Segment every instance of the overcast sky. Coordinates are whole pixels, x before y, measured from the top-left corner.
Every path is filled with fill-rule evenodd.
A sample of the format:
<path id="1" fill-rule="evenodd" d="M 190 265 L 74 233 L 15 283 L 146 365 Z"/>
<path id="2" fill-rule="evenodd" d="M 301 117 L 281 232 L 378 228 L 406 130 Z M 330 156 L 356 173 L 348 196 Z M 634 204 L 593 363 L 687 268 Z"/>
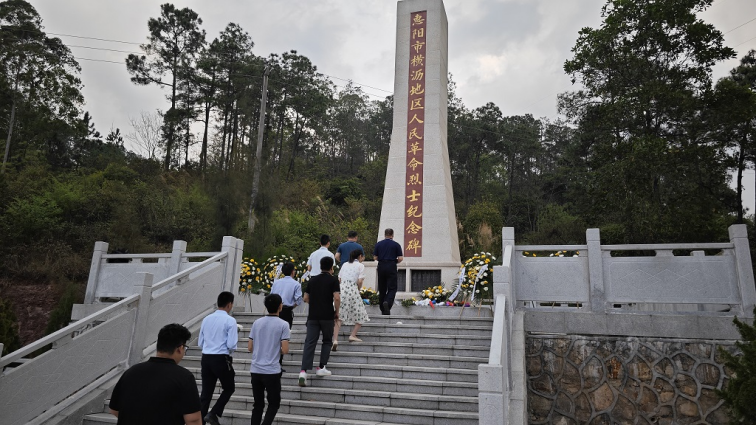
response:
<path id="1" fill-rule="evenodd" d="M 599 27 L 602 0 L 444 0 L 449 26 L 449 70 L 458 86 L 458 94 L 468 108 L 474 108 L 493 101 L 506 115 L 532 114 L 537 117 L 557 118 L 556 95 L 573 88 L 562 67 L 582 27 Z M 293 50 L 307 57 L 336 84 L 343 87 L 350 78 L 376 99 L 386 96 L 393 87 L 396 16 L 396 0 L 181 0 L 172 2 L 178 7 L 189 7 L 200 15 L 209 42 L 230 22 L 237 23 L 250 34 L 255 44 L 253 53 L 261 56 Z M 137 86 L 131 83 L 123 62 L 127 53 L 90 49 L 84 47 L 140 52 L 137 44 L 146 42 L 148 18 L 159 16 L 159 2 L 148 0 L 30 0 L 42 17 L 46 32 L 58 34 L 80 60 L 87 109 L 93 116 L 97 129 L 105 135 L 113 126 L 130 133 L 129 116 L 136 116 L 142 111 L 166 110 L 169 106 L 161 90 L 154 86 Z M 749 49 L 756 48 L 756 0 L 714 0 L 713 5 L 700 16 L 726 34 L 725 43 L 737 51 L 736 59 L 717 65 L 714 70 L 715 79 L 725 75 Z M 753 212 L 753 174 L 747 174 L 749 193 L 744 196 Z M 125 43 L 69 37 L 70 35 L 121 41 Z M 118 63 L 88 61 L 82 58 L 113 61 Z"/>

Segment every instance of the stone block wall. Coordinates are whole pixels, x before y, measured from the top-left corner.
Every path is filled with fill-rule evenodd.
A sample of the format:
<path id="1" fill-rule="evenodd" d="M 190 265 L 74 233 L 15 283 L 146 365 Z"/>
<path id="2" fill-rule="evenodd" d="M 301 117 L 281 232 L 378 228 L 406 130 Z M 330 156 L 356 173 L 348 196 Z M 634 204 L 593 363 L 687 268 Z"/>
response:
<path id="1" fill-rule="evenodd" d="M 528 424 L 730 424 L 725 407 L 714 391 L 726 385 L 729 375 L 716 348 L 721 346 L 730 351 L 735 351 L 734 342 L 696 339 L 668 339 L 643 337 L 526 334 L 526 365 L 528 392 Z"/>

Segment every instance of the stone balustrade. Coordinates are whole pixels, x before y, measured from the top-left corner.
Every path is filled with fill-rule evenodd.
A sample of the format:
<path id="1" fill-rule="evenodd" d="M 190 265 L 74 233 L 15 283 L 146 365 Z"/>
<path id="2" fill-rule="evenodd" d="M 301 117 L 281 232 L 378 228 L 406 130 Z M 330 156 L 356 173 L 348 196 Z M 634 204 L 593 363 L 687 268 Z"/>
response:
<path id="1" fill-rule="evenodd" d="M 723 388 L 727 375 L 716 353 L 716 346 L 731 350 L 738 335 L 731 322 L 735 315 L 750 317 L 756 304 L 756 290 L 745 224 L 729 227 L 730 242 L 724 243 L 601 245 L 599 229 L 587 229 L 585 245 L 539 246 L 515 246 L 514 228 L 503 228 L 503 248 L 502 265 L 494 267 L 495 318 L 504 318 L 494 322 L 491 360 L 479 368 L 480 404 L 480 424 L 606 422 L 717 423 L 728 422 L 714 390 Z M 590 355 L 601 348 L 587 363 L 572 361 L 568 354 Z M 641 355 L 627 357 L 627 348 Z M 521 402 L 525 391 L 527 406 Z"/>
<path id="2" fill-rule="evenodd" d="M 170 323 L 179 323 L 191 328 L 197 326 L 203 317 L 214 309 L 214 303 L 220 291 L 231 289 L 238 281 L 242 241 L 227 236 L 224 240 L 224 250 L 218 253 L 201 254 L 209 258 L 204 261 L 185 265 L 182 270 L 156 282 L 153 273 L 140 271 L 138 262 L 131 264 L 130 290 L 123 289 L 124 298 L 97 311 L 42 339 L 0 358 L 0 424 L 44 423 L 76 402 L 89 392 L 112 379 L 131 365 L 140 362 L 153 351 L 159 329 Z M 49 351 L 30 359 L 26 359 L 35 352 L 51 346 Z M 94 256 L 103 260 L 103 253 Z M 99 248 L 105 248 L 104 243 L 98 243 Z M 148 255 L 134 255 L 144 258 Z"/>

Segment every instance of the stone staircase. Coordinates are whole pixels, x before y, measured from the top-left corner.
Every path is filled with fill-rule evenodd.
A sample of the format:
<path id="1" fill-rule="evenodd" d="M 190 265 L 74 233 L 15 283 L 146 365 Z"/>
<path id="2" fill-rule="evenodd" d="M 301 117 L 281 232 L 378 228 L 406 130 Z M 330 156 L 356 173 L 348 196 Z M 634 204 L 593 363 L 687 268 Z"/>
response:
<path id="1" fill-rule="evenodd" d="M 289 354 L 285 356 L 282 383 L 282 403 L 276 418 L 276 424 L 478 424 L 478 365 L 488 363 L 493 319 L 489 317 L 426 316 L 376 315 L 371 313 L 371 321 L 363 326 L 359 334 L 363 342 L 350 344 L 347 340 L 351 327 L 343 327 L 340 333 L 338 351 L 332 352 L 328 367 L 334 375 L 327 377 L 316 377 L 313 370 L 308 376 L 308 387 L 302 388 L 297 385 L 305 333 L 305 315 L 295 315 Z M 238 323 L 244 327 L 234 359 L 236 374 L 236 389 L 221 420 L 222 424 L 249 424 L 253 402 L 249 373 L 250 355 L 247 351 L 247 337 L 252 324 L 261 314 L 234 313 Z M 200 351 L 195 342 L 181 364 L 195 374 L 200 388 Z M 85 416 L 83 424 L 114 424 L 116 419 L 107 413 L 107 400 L 102 412 Z M 318 344 L 315 359 L 317 364 L 320 348 Z"/>

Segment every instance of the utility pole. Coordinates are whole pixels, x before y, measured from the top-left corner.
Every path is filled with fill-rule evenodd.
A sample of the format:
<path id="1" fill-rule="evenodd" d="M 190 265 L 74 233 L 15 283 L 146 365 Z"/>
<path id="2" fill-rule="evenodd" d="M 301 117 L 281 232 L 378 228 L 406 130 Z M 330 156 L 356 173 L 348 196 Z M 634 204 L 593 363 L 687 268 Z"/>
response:
<path id="1" fill-rule="evenodd" d="M 2 166 L 0 169 L 0 174 L 4 174 L 9 153 L 14 123 L 15 116 L 16 102 L 16 94 L 18 86 L 18 75 L 17 73 L 13 91 L 11 115 L 8 128 L 8 132 Z"/>
<path id="2" fill-rule="evenodd" d="M 261 169 L 263 139 L 265 120 L 267 94 L 268 76 L 271 70 L 270 66 L 266 64 L 264 70 L 261 101 L 257 143 L 254 167 L 253 183 L 252 187 L 251 198 L 248 217 L 248 235 L 251 236 L 254 230 L 257 220 L 254 210 L 256 200 L 258 193 L 259 184 Z"/>

